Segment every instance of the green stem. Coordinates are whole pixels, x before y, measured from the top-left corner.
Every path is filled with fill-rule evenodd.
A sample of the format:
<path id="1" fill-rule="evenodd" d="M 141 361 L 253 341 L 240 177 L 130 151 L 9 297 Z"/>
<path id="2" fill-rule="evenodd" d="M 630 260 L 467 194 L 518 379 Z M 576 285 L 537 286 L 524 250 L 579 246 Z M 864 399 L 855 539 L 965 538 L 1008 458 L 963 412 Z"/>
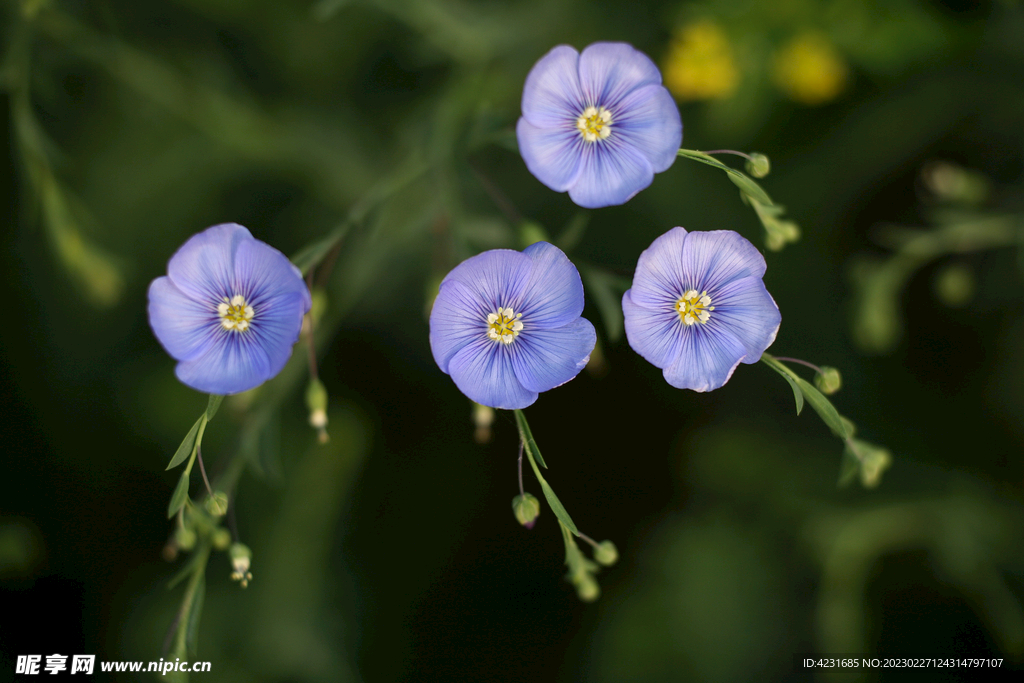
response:
<path id="1" fill-rule="evenodd" d="M 191 621 L 191 612 L 197 588 L 204 575 L 211 549 L 210 544 L 202 542 L 196 551 L 197 555 L 194 561 L 194 569 L 186 589 L 178 615 L 178 623 L 175 637 L 174 656 L 184 659 L 187 655 L 187 637 L 189 625 Z"/>

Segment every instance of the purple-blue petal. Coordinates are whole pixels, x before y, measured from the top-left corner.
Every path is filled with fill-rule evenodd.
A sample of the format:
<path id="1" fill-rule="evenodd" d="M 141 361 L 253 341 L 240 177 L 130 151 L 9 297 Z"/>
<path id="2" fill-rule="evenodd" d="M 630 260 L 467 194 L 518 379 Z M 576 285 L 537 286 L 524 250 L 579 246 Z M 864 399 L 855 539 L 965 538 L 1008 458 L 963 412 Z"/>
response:
<path id="1" fill-rule="evenodd" d="M 731 282 L 718 289 L 712 303 L 715 307 L 708 324 L 728 329 L 744 346 L 746 355 L 743 361 L 748 364 L 757 362 L 766 349 L 774 342 L 781 322 L 781 314 L 775 301 L 767 291 L 762 280 L 755 276 L 748 276 Z"/>
<path id="2" fill-rule="evenodd" d="M 685 331 L 674 308 L 658 310 L 639 306 L 634 301 L 632 295 L 633 290 L 628 290 L 623 296 L 622 302 L 626 337 L 631 348 L 646 360 L 657 367 L 664 369 L 673 364 L 680 354 L 682 347 L 682 338 Z"/>
<path id="3" fill-rule="evenodd" d="M 171 258 L 168 264 L 168 276 L 177 288 L 192 299 L 218 301 L 225 296 L 234 296 L 226 292 L 235 286 L 234 256 L 239 243 L 255 240 L 247 229 L 238 224 L 228 223 L 211 227 L 191 237 Z"/>
<path id="4" fill-rule="evenodd" d="M 221 329 L 218 333 L 218 338 L 201 357 L 178 363 L 175 372 L 181 382 L 201 392 L 222 395 L 235 394 L 257 386 L 273 376 L 272 363 L 263 347 L 249 331 L 241 333 Z"/>
<path id="5" fill-rule="evenodd" d="M 311 305 L 310 294 L 301 274 L 281 252 L 252 237 L 248 230 L 238 224 L 225 224 L 212 227 L 190 238 L 169 261 L 167 277 L 157 278 L 150 286 L 148 311 L 151 326 L 158 339 L 171 356 L 177 360 L 176 374 L 182 382 L 200 391 L 218 394 L 232 394 L 250 389 L 275 376 L 287 362 L 300 332 L 303 318 Z M 217 306 L 239 294 L 254 311 L 246 330 L 224 330 Z"/>
<path id="6" fill-rule="evenodd" d="M 497 307 L 513 307 L 518 311 L 521 307 L 523 290 L 529 278 L 533 263 L 530 258 L 519 252 L 507 249 L 494 249 L 468 258 L 453 269 L 441 282 L 459 281 L 469 289 L 486 313 L 496 312 Z"/>
<path id="7" fill-rule="evenodd" d="M 621 137 L 647 157 L 655 174 L 667 170 L 675 161 L 682 139 L 682 123 L 676 103 L 668 90 L 659 84 L 650 84 L 637 89 L 625 96 L 616 107 L 617 116 L 613 122 L 613 135 Z"/>
<path id="8" fill-rule="evenodd" d="M 627 43 L 607 42 L 593 43 L 583 50 L 579 58 L 579 78 L 586 104 L 605 107 L 612 109 L 627 95 L 636 89 L 649 84 L 661 84 L 661 75 L 657 67 L 650 58 Z"/>
<path id="9" fill-rule="evenodd" d="M 631 292 L 632 302 L 638 306 L 660 311 L 670 310 L 674 312 L 674 306 L 678 299 L 687 289 L 696 285 L 686 283 L 691 279 L 683 270 L 682 254 L 684 241 L 689 233 L 682 227 L 675 227 L 655 239 L 649 247 L 640 254 L 635 272 Z"/>
<path id="10" fill-rule="evenodd" d="M 429 320 L 429 341 L 434 358 L 441 370 L 447 374 L 450 360 L 460 350 L 472 341 L 486 335 L 487 331 L 486 317 L 490 312 L 483 307 L 474 292 L 461 282 L 447 279 L 441 286 L 433 304 Z"/>
<path id="11" fill-rule="evenodd" d="M 569 45 L 560 45 L 552 49 L 534 65 L 527 77 L 524 87 L 521 105 L 523 116 L 533 124 L 544 128 L 564 125 L 567 121 L 571 127 L 584 108 L 578 68 L 580 54 Z"/>
<path id="12" fill-rule="evenodd" d="M 561 126 L 539 127 L 529 122 L 525 117 L 520 117 L 516 129 L 519 150 L 530 172 L 547 187 L 558 192 L 564 192 L 574 185 L 579 173 L 581 154 L 580 148 L 584 142 L 573 122 Z"/>
<path id="13" fill-rule="evenodd" d="M 527 407 L 537 400 L 538 392 L 525 388 L 516 376 L 512 363 L 512 355 L 505 344 L 491 340 L 482 334 L 481 338 L 466 345 L 451 358 L 448 365 L 448 371 L 459 390 L 470 399 L 485 406 L 501 409 L 519 409 Z"/>
<path id="14" fill-rule="evenodd" d="M 750 276 L 762 278 L 766 270 L 765 259 L 752 243 L 734 231 L 727 230 L 704 232 L 692 232 L 688 234 L 682 248 L 682 269 L 687 279 L 682 283 L 686 287 L 710 292 L 734 280 Z"/>
<path id="15" fill-rule="evenodd" d="M 282 297 L 298 298 L 300 305 L 295 307 L 296 323 L 301 326 L 301 319 L 311 307 L 311 298 L 309 290 L 298 268 L 294 266 L 284 254 L 267 244 L 255 239 L 241 241 L 237 246 L 234 256 L 235 291 L 229 295 L 242 294 L 253 307 L 262 305 L 264 299 L 271 300 Z"/>
<path id="16" fill-rule="evenodd" d="M 581 166 L 575 183 L 569 190 L 570 199 L 583 208 L 597 208 L 623 204 L 653 181 L 654 172 L 650 162 L 639 150 L 623 141 L 609 139 L 582 146 Z"/>
<path id="17" fill-rule="evenodd" d="M 664 369 L 663 374 L 668 383 L 676 388 L 689 389 L 699 392 L 711 391 L 724 385 L 745 355 L 744 345 L 725 328 L 710 329 L 705 325 L 698 324 L 690 327 L 682 337 L 680 354 L 673 364 Z"/>
<path id="18" fill-rule="evenodd" d="M 159 277 L 152 282 L 148 291 L 148 318 L 155 335 L 168 354 L 177 360 L 191 360 L 205 353 L 214 341 L 217 330 L 221 328 L 216 310 L 212 304 L 191 299 L 175 286 L 168 277 Z"/>
<path id="19" fill-rule="evenodd" d="M 525 326 L 522 332 L 508 347 L 514 372 L 520 383 L 529 391 L 544 392 L 565 383 L 574 378 L 585 367 L 596 344 L 596 330 L 588 320 L 577 317 L 572 323 L 553 329 L 532 329 Z"/>
<path id="20" fill-rule="evenodd" d="M 548 329 L 565 325 L 580 317 L 585 304 L 583 284 L 576 268 L 561 250 L 546 242 L 537 242 L 524 250 L 522 254 L 530 259 L 532 266 L 529 277 L 522 290 L 521 302 L 515 311 L 523 314 L 523 323 L 533 328 Z"/>

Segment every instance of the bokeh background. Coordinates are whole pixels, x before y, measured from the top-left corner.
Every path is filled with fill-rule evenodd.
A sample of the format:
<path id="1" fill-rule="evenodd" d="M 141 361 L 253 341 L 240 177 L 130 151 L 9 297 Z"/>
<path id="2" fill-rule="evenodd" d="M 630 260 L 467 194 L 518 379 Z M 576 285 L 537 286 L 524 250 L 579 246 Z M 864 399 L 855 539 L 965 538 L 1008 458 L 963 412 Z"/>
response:
<path id="1" fill-rule="evenodd" d="M 253 582 L 241 590 L 224 552 L 211 557 L 196 659 L 212 661 L 211 681 L 814 681 L 793 664 L 797 652 L 997 657 L 1018 670 L 1024 661 L 1024 462 L 1024 259 L 1024 6 L 1009 0 L 707 0 L 703 2 L 384 0 L 174 0 L 169 2 L 6 0 L 3 4 L 3 278 L 0 540 L 0 680 L 12 679 L 17 654 L 94 653 L 101 659 L 158 660 L 183 590 L 165 587 L 186 557 L 169 560 L 166 506 L 178 475 L 163 468 L 207 399 L 179 384 L 145 320 L 145 289 L 186 237 L 213 224 L 234 220 L 291 256 L 335 230 L 346 234 L 317 272 L 319 372 L 330 394 L 330 443 L 321 446 L 306 422 L 304 348 L 278 381 L 225 402 L 203 441 L 212 473 L 234 460 L 247 464 L 234 497 L 238 534 L 253 550 Z M 584 46 L 597 40 L 627 40 L 658 62 L 681 107 L 685 148 L 757 150 L 773 161 L 763 186 L 801 228 L 802 239 L 767 255 L 767 284 L 784 315 L 773 353 L 839 367 L 845 384 L 832 400 L 864 438 L 890 449 L 894 461 L 876 488 L 836 486 L 842 447 L 810 410 L 796 417 L 789 387 L 764 365 L 741 366 L 726 387 L 707 395 L 676 391 L 626 345 L 615 305 L 641 251 L 668 228 L 735 229 L 761 247 L 765 231 L 722 172 L 682 159 L 625 206 L 585 212 L 533 179 L 515 151 L 513 129 L 525 76 L 534 62 L 556 43 Z M 425 314 L 439 278 L 463 258 L 490 247 L 518 247 L 545 235 L 563 247 L 585 275 L 588 316 L 599 328 L 599 349 L 589 369 L 527 410 L 556 490 L 583 532 L 616 542 L 622 559 L 600 574 L 601 599 L 582 604 L 564 577 L 562 540 L 549 509 L 529 531 L 514 522 L 517 437 L 510 415 L 497 414 L 486 443 L 478 443 L 471 406 L 430 358 Z M 976 671 L 930 671 L 929 680 L 979 680 Z M 841 680 L 904 680 L 903 671 L 850 674 Z"/>

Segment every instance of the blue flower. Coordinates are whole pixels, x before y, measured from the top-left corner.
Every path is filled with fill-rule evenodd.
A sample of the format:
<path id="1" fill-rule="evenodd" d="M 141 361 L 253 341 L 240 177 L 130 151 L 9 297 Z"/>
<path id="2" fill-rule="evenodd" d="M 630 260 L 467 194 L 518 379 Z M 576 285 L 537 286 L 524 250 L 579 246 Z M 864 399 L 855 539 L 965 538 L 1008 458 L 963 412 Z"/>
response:
<path id="1" fill-rule="evenodd" d="M 640 255 L 631 289 L 622 296 L 626 335 L 630 346 L 653 365 L 663 369 L 665 378 L 672 386 L 702 392 L 719 388 L 727 382 L 740 362 L 754 364 L 775 339 L 781 320 L 779 309 L 761 280 L 767 268 L 764 258 L 750 242 L 734 231 L 689 232 L 678 226 L 658 238 Z"/>
<path id="2" fill-rule="evenodd" d="M 304 315 L 312 306 L 309 291 L 299 271 L 281 252 L 254 238 L 246 228 L 230 223 L 214 226 L 193 236 L 173 255 L 168 264 L 168 275 L 153 280 L 148 291 L 148 314 L 151 327 L 166 351 L 178 362 L 175 375 L 185 384 L 202 392 L 222 395 L 238 393 L 255 387 L 276 375 L 285 365 L 298 338 Z"/>
<path id="3" fill-rule="evenodd" d="M 558 192 L 568 191 L 571 199 L 580 206 L 594 208 L 622 204 L 652 183 L 654 174 L 667 170 L 675 159 L 682 140 L 682 123 L 675 102 L 662 83 L 660 71 L 648 57 L 627 44 L 602 42 L 589 45 L 581 54 L 568 45 L 558 45 L 537 62 L 526 79 L 522 100 L 522 115 L 517 124 L 518 147 L 528 168 L 544 185 Z"/>
<path id="4" fill-rule="evenodd" d="M 491 250 L 465 260 L 444 277 L 430 315 L 430 346 L 439 368 L 451 376 L 459 390 L 475 402 L 494 408 L 517 409 L 531 405 L 541 393 L 573 379 L 585 366 L 597 340 L 593 324 L 580 317 L 584 306 L 584 291 L 578 271 L 561 250 L 547 242 L 538 242 L 521 252 L 503 249 Z"/>

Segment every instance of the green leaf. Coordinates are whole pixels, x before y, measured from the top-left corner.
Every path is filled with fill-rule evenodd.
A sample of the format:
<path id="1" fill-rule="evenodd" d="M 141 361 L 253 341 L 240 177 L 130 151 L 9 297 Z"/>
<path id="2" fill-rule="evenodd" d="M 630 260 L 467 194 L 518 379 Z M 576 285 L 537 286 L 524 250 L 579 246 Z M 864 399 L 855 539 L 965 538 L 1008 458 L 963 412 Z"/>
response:
<path id="1" fill-rule="evenodd" d="M 522 439 L 525 445 L 535 457 L 540 465 L 546 469 L 548 468 L 532 435 L 530 428 L 522 411 L 518 409 L 514 411 L 518 428 Z"/>
<path id="2" fill-rule="evenodd" d="M 165 471 L 175 468 L 187 459 L 192 453 L 194 449 L 198 432 L 204 420 L 207 419 L 205 412 L 196 422 L 187 434 L 175 453 Z"/>
<path id="3" fill-rule="evenodd" d="M 220 395 L 210 394 L 209 400 L 205 415 L 208 422 L 211 421 L 219 408 L 224 397 Z"/>
<path id="4" fill-rule="evenodd" d="M 198 628 L 205 597 L 205 573 L 203 570 L 199 575 L 193 594 L 190 607 L 187 624 L 186 639 L 186 648 L 190 656 L 194 658 L 196 654 L 197 646 L 197 639 Z"/>
<path id="5" fill-rule="evenodd" d="M 765 191 L 754 181 L 743 173 L 736 171 L 729 172 L 729 179 L 745 194 L 758 203 L 766 205 L 772 205 L 772 201 Z"/>
<path id="6" fill-rule="evenodd" d="M 812 385 L 801 378 L 796 376 L 795 380 L 809 403 L 835 435 L 844 440 L 848 438 L 847 430 L 837 411 L 828 399 Z"/>
<path id="7" fill-rule="evenodd" d="M 183 471 L 170 502 L 167 515 L 168 519 L 173 517 L 185 503 L 188 496 L 189 482 L 189 471 Z"/>
<path id="8" fill-rule="evenodd" d="M 774 370 L 784 378 L 790 385 L 793 391 L 796 404 L 796 409 L 797 415 L 800 415 L 804 405 L 804 397 L 802 392 L 794 379 L 783 365 L 778 361 L 770 357 L 765 354 L 762 358 L 763 362 Z"/>
<path id="9" fill-rule="evenodd" d="M 698 161 L 725 171 L 733 182 L 746 194 L 759 203 L 770 206 L 774 203 L 764 190 L 753 180 L 741 172 L 726 165 L 709 155 L 699 151 L 680 149 L 677 155 Z"/>
<path id="10" fill-rule="evenodd" d="M 542 478 L 538 478 L 547 502 L 558 519 L 575 535 L 579 535 L 579 531 L 569 515 L 548 483 Z"/>

